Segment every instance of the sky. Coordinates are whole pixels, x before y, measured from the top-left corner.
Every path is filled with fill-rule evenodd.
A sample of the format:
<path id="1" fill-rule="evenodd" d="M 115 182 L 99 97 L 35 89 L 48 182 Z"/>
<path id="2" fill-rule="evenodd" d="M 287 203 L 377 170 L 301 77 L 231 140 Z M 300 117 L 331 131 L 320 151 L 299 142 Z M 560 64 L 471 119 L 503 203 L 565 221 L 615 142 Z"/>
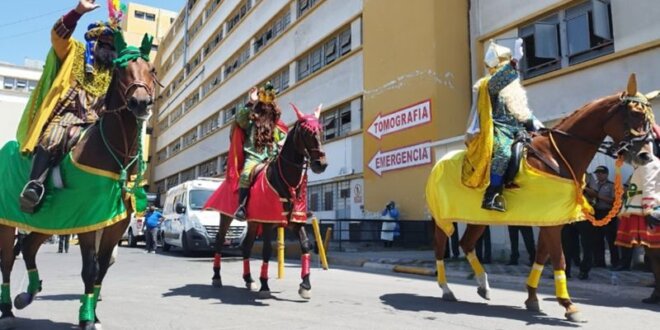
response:
<path id="1" fill-rule="evenodd" d="M 50 46 L 50 31 L 56 20 L 78 5 L 78 0 L 2 0 L 0 15 L 0 62 L 6 62 L 22 66 L 26 58 L 44 61 Z M 74 35 L 76 39 L 83 40 L 83 35 L 89 23 L 100 20 L 107 20 L 108 13 L 107 8 L 107 0 L 95 0 L 102 6 L 94 11 L 83 16 L 79 22 Z M 144 0 L 132 1 L 122 0 L 122 3 L 134 2 L 177 12 L 183 7 L 185 0 Z"/>

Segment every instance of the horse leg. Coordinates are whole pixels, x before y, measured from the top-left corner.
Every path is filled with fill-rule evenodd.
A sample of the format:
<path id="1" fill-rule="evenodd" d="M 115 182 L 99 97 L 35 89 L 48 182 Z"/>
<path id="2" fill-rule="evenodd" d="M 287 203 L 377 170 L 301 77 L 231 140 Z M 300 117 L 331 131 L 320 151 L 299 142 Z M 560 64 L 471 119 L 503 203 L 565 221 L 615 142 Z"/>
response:
<path id="1" fill-rule="evenodd" d="M 222 214 L 220 216 L 219 230 L 216 236 L 215 245 L 215 251 L 213 263 L 213 269 L 212 286 L 217 287 L 222 287 L 222 282 L 220 272 L 222 256 L 222 249 L 224 245 L 225 240 L 228 229 L 232 221 L 232 219 Z"/>
<path id="2" fill-rule="evenodd" d="M 487 274 L 475 253 L 475 249 L 476 243 L 483 233 L 486 227 L 483 225 L 478 225 L 468 224 L 465 232 L 460 242 L 460 245 L 466 255 L 466 257 L 475 274 L 475 278 L 478 284 L 478 289 L 477 293 L 483 298 L 490 301 L 490 289 L 487 277 Z"/>
<path id="3" fill-rule="evenodd" d="M 654 276 L 655 282 L 655 286 L 654 290 L 649 297 L 642 300 L 643 303 L 654 304 L 660 303 L 660 248 L 653 248 L 645 247 L 645 252 L 649 259 L 651 269 Z"/>
<path id="4" fill-rule="evenodd" d="M 311 244 L 305 229 L 303 225 L 298 223 L 293 223 L 291 226 L 293 231 L 298 235 L 299 241 L 301 249 L 301 277 L 302 281 L 299 286 L 299 295 L 304 299 L 310 299 L 311 297 L 310 269 L 311 259 L 310 250 L 311 252 Z M 321 241 L 319 244 L 323 244 Z"/>
<path id="5" fill-rule="evenodd" d="M 539 312 L 541 311 L 537 294 L 537 290 L 541 277 L 544 265 L 550 256 L 547 243 L 548 239 L 547 231 L 541 228 L 537 245 L 535 260 L 527 280 L 526 285 L 528 293 L 528 297 L 525 303 L 527 310 L 534 312 Z"/>
<path id="6" fill-rule="evenodd" d="M 81 250 L 82 260 L 82 267 L 81 276 L 84 283 L 84 293 L 81 299 L 81 306 L 79 312 L 79 325 L 81 329 L 94 329 L 95 321 L 95 311 L 96 299 L 94 291 L 95 283 L 99 274 L 99 264 L 96 249 L 96 232 L 88 232 L 79 235 L 79 242 Z"/>
<path id="7" fill-rule="evenodd" d="M 435 229 L 434 233 L 436 265 L 437 273 L 437 282 L 439 286 L 443 292 L 442 299 L 446 301 L 457 301 L 453 293 L 450 289 L 447 282 L 445 270 L 444 259 L 446 244 L 448 237 L 438 226 L 434 226 Z"/>
<path id="8" fill-rule="evenodd" d="M 258 294 L 262 297 L 270 297 L 270 289 L 268 285 L 268 264 L 270 259 L 272 255 L 272 234 L 273 224 L 262 224 L 263 228 L 262 238 L 263 242 L 262 257 L 262 264 L 261 268 L 260 279 L 261 287 Z"/>
<path id="9" fill-rule="evenodd" d="M 27 291 L 17 295 L 14 301 L 14 306 L 18 309 L 23 309 L 32 303 L 37 293 L 42 290 L 42 282 L 40 279 L 36 264 L 36 255 L 43 242 L 44 242 L 51 236 L 32 232 L 24 238 L 22 246 L 22 252 L 28 274 L 29 283 L 28 286 Z"/>
<path id="10" fill-rule="evenodd" d="M 541 232 L 545 231 L 546 239 L 545 244 L 550 255 L 554 271 L 555 289 L 557 301 L 566 309 L 565 317 L 570 321 L 575 322 L 581 322 L 582 318 L 578 308 L 572 302 L 568 293 L 567 286 L 567 279 L 565 273 L 565 260 L 561 243 L 561 230 L 563 226 L 542 227 Z"/>
<path id="11" fill-rule="evenodd" d="M 93 291 L 94 315 L 94 324 L 98 330 L 101 324 L 96 312 L 96 308 L 98 305 L 103 280 L 107 272 L 111 265 L 115 248 L 126 230 L 129 223 L 127 219 L 104 229 L 101 236 L 97 255 L 99 270 L 94 284 Z"/>
<path id="12" fill-rule="evenodd" d="M 10 289 L 10 277 L 15 259 L 15 255 L 13 250 L 14 234 L 15 228 L 0 225 L 0 269 L 2 273 L 2 283 L 0 289 L 0 329 L 11 328 L 15 320 L 12 310 L 12 305 Z"/>
<path id="13" fill-rule="evenodd" d="M 255 241 L 256 237 L 257 230 L 259 225 L 253 222 L 249 222 L 248 225 L 246 236 L 243 241 L 242 246 L 243 268 L 243 277 L 245 284 L 246 288 L 251 291 L 256 291 L 257 287 L 255 281 L 252 279 L 250 267 L 250 261 L 252 249 Z"/>

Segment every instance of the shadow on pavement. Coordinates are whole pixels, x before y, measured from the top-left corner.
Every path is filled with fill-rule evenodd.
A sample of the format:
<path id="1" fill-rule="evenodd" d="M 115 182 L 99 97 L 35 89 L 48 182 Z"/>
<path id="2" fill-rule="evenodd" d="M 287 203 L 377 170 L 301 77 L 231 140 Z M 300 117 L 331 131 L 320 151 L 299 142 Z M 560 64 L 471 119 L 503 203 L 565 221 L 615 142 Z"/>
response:
<path id="1" fill-rule="evenodd" d="M 79 329 L 77 324 L 64 323 L 54 322 L 49 320 L 45 320 L 41 319 L 37 320 L 21 318 L 16 318 L 14 326 L 9 329 L 22 330 L 34 329 L 45 330 L 62 330 Z"/>
<path id="2" fill-rule="evenodd" d="M 248 292 L 248 290 L 242 287 L 237 287 L 225 285 L 221 288 L 215 288 L 210 285 L 194 284 L 188 284 L 182 287 L 170 289 L 170 292 L 164 293 L 163 297 L 183 296 L 196 298 L 204 300 L 216 300 L 222 304 L 238 305 L 257 306 L 269 306 L 266 301 L 271 300 L 296 303 L 306 303 L 308 300 L 295 300 L 280 298 L 276 296 L 279 292 L 271 291 L 271 296 L 267 298 L 260 298 L 257 292 Z"/>
<path id="3" fill-rule="evenodd" d="M 55 295 L 37 295 L 36 300 L 58 301 L 75 301 L 80 299 L 82 295 L 83 294 L 59 294 Z"/>
<path id="4" fill-rule="evenodd" d="M 571 300 L 579 306 L 584 305 L 611 307 L 617 308 L 617 307 L 647 310 L 660 312 L 660 305 L 645 304 L 640 302 L 643 299 L 649 296 L 648 295 L 641 297 L 641 295 L 638 299 L 625 297 L 617 297 L 612 293 L 612 298 L 616 297 L 617 299 L 604 299 L 601 297 L 594 298 L 590 297 L 577 297 L 571 296 Z M 556 298 L 544 298 L 543 301 L 551 301 L 556 303 Z M 649 288 L 649 295 L 653 290 Z"/>
<path id="5" fill-rule="evenodd" d="M 422 296 L 411 294 L 385 294 L 380 297 L 381 301 L 385 304 L 402 311 L 413 311 L 411 312 L 424 311 L 437 312 L 449 314 L 459 314 L 480 316 L 522 321 L 527 325 L 541 324 L 549 326 L 580 327 L 580 325 L 560 319 L 549 317 L 542 313 L 533 313 L 519 307 L 462 301 L 454 302 L 447 302 L 443 301 L 438 297 Z"/>

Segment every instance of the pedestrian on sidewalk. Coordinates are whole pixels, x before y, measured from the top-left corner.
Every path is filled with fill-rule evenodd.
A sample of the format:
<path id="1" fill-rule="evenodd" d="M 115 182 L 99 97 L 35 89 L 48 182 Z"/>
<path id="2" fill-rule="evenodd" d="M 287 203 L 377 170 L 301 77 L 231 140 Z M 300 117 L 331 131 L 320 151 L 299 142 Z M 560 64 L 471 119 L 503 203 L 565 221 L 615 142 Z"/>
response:
<path id="1" fill-rule="evenodd" d="M 156 241 L 157 229 L 160 223 L 163 218 L 162 213 L 153 206 L 150 206 L 149 211 L 145 216 L 146 222 L 145 226 L 146 228 L 145 232 L 146 246 L 146 253 L 156 253 Z"/>
<path id="2" fill-rule="evenodd" d="M 522 235 L 525 247 L 528 253 L 529 257 L 529 264 L 530 266 L 534 263 L 536 250 L 535 248 L 534 235 L 533 231 L 531 226 L 512 226 L 508 226 L 508 231 L 511 244 L 511 252 L 510 259 L 507 265 L 518 265 L 519 253 L 519 237 L 518 232 Z"/>
<path id="3" fill-rule="evenodd" d="M 69 243 L 70 235 L 66 234 L 68 235 L 59 235 L 58 252 L 59 253 L 68 253 L 69 247 Z"/>
<path id="4" fill-rule="evenodd" d="M 400 235 L 400 230 L 398 220 L 400 215 L 398 210 L 394 201 L 390 201 L 382 212 L 381 215 L 383 220 L 381 230 L 381 240 L 383 240 L 385 247 L 392 247 L 394 239 Z"/>

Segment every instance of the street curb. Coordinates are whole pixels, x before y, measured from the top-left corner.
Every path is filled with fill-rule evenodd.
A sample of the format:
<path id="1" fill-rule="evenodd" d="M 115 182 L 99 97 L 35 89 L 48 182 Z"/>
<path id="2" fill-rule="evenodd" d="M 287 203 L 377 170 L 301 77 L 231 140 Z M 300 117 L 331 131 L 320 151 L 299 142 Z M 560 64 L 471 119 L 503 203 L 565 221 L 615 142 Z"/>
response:
<path id="1" fill-rule="evenodd" d="M 373 262 L 367 261 L 369 262 L 365 262 L 362 266 L 364 268 L 382 270 L 393 271 L 396 266 L 396 265 L 381 263 Z"/>
<path id="2" fill-rule="evenodd" d="M 434 269 L 427 268 L 423 267 L 407 266 L 399 265 L 394 265 L 393 270 L 394 272 L 418 275 L 427 276 L 435 276 L 436 274 L 436 270 Z"/>

